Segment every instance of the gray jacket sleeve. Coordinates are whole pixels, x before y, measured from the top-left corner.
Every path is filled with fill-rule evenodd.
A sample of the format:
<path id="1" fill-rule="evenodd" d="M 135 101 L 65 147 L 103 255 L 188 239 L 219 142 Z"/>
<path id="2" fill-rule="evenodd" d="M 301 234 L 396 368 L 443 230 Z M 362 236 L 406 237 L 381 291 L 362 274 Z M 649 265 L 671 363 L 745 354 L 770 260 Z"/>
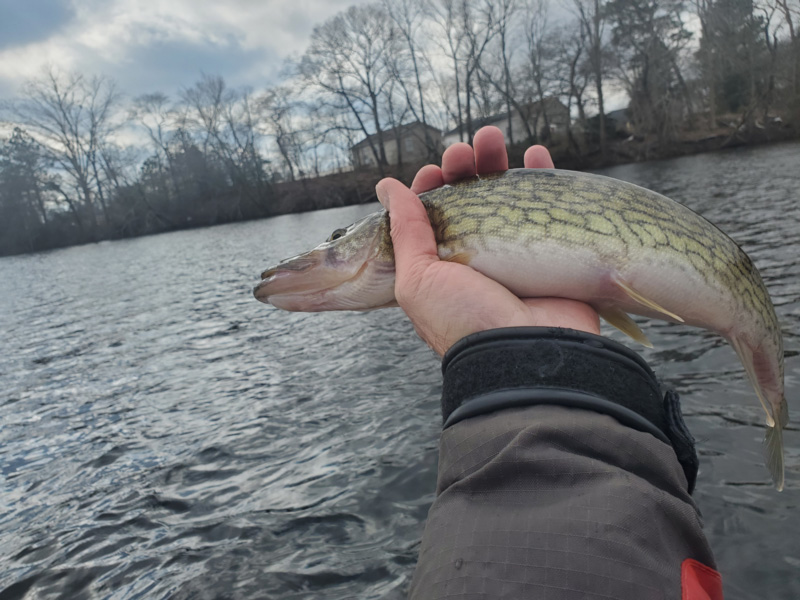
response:
<path id="1" fill-rule="evenodd" d="M 441 438 L 437 494 L 428 518 L 410 594 L 411 599 L 541 598 L 552 599 L 681 599 L 681 563 L 691 557 L 713 568 L 715 564 L 689 491 L 698 467 L 693 442 L 682 422 L 675 394 L 664 394 L 647 365 L 629 349 L 597 336 L 557 329 L 523 328 L 477 334 L 458 343 L 444 358 L 443 411 L 446 425 Z"/>

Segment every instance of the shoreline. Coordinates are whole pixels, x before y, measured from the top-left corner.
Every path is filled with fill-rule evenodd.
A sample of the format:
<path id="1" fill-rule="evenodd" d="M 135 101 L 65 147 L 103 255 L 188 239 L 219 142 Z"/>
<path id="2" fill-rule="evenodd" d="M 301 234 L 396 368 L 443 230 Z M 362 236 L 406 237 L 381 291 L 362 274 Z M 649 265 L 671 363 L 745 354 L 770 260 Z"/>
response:
<path id="1" fill-rule="evenodd" d="M 119 232 L 103 232 L 94 239 L 73 239 L 73 243 L 51 243 L 0 255 L 0 257 L 42 253 L 63 248 L 172 232 L 261 219 L 284 215 L 376 202 L 374 187 L 381 177 L 378 169 L 359 169 L 315 178 L 276 183 L 274 187 L 275 196 L 269 213 L 255 218 L 229 219 L 210 222 L 188 218 L 182 222 L 155 229 L 141 235 L 123 235 Z M 634 138 L 611 140 L 605 156 L 601 156 L 598 148 L 579 157 L 568 154 L 563 146 L 553 145 L 551 153 L 557 168 L 581 171 L 592 171 L 620 165 L 668 159 L 738 148 L 763 146 L 791 142 L 800 142 L 800 133 L 789 127 L 764 129 L 762 135 L 751 135 L 746 138 L 728 134 L 711 135 L 694 140 L 683 140 L 664 145 L 655 144 L 651 141 Z M 421 164 L 385 167 L 385 176 L 394 177 L 409 185 Z M 510 168 L 522 167 L 522 157 L 528 144 L 517 144 L 508 148 Z"/>
<path id="2" fill-rule="evenodd" d="M 556 167 L 580 171 L 601 169 L 615 166 L 675 158 L 744 147 L 754 147 L 794 141 L 800 141 L 800 132 L 789 126 L 779 127 L 771 126 L 768 128 L 758 129 L 748 134 L 732 132 L 728 129 L 722 129 L 699 136 L 691 136 L 664 144 L 659 144 L 655 141 L 631 136 L 625 139 L 614 139 L 609 142 L 606 156 L 601 156 L 599 147 L 578 157 L 559 149 L 551 151 Z M 522 147 L 519 163 L 524 152 Z"/>
<path id="3" fill-rule="evenodd" d="M 756 147 L 791 142 L 800 142 L 800 133 L 789 127 L 768 129 L 763 136 L 741 137 L 728 132 L 704 136 L 696 140 L 688 139 L 660 146 L 652 141 L 638 139 L 610 140 L 606 155 L 602 156 L 598 148 L 579 157 L 569 154 L 565 146 L 555 145 L 550 149 L 556 168 L 580 171 L 592 171 L 621 165 L 655 161 L 746 147 Z M 280 200 L 295 209 L 282 211 L 278 214 L 298 213 L 377 201 L 373 188 L 381 177 L 377 169 L 360 169 L 317 178 L 278 184 L 277 190 L 285 194 Z M 419 164 L 385 167 L 385 176 L 394 177 L 409 185 L 417 171 L 424 163 Z M 517 144 L 508 147 L 510 168 L 521 168 L 523 164 L 523 155 L 529 144 Z M 334 194 L 328 202 L 322 199 L 326 193 L 330 193 L 336 179 L 341 181 L 341 188 L 350 188 L 359 200 L 349 201 Z M 311 197 L 307 194 L 314 188 L 318 191 Z M 311 205 L 307 209 L 302 206 L 307 203 Z"/>

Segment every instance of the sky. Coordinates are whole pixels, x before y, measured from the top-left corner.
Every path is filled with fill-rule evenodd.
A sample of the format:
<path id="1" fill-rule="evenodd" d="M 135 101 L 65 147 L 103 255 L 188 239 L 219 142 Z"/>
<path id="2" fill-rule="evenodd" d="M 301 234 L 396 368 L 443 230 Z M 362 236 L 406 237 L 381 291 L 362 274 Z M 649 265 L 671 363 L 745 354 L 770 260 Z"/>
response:
<path id="1" fill-rule="evenodd" d="M 133 96 L 159 91 L 171 95 L 197 81 L 202 72 L 223 76 L 229 85 L 258 89 L 275 82 L 286 57 L 304 52 L 313 28 L 343 9 L 365 0 L 0 0 L 0 100 L 13 98 L 27 79 L 38 77 L 50 66 L 89 75 L 105 75 L 114 79 L 123 93 Z"/>

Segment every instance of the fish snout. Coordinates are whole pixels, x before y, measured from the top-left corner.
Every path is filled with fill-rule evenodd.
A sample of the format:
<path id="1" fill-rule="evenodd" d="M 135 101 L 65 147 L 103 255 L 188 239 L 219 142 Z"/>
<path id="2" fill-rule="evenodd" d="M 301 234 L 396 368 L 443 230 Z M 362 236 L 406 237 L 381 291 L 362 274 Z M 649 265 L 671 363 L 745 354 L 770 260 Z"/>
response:
<path id="1" fill-rule="evenodd" d="M 261 275 L 262 281 L 254 288 L 254 296 L 261 302 L 272 303 L 271 298 L 280 296 L 310 294 L 336 286 L 349 278 L 352 274 L 341 268 L 337 268 L 327 264 L 326 256 L 324 252 L 317 250 L 282 261 L 277 265 L 264 271 Z"/>
<path id="2" fill-rule="evenodd" d="M 282 271 L 301 272 L 313 267 L 320 262 L 316 257 L 312 257 L 308 255 L 301 255 L 283 261 L 277 265 L 261 273 L 261 279 L 265 280 Z"/>

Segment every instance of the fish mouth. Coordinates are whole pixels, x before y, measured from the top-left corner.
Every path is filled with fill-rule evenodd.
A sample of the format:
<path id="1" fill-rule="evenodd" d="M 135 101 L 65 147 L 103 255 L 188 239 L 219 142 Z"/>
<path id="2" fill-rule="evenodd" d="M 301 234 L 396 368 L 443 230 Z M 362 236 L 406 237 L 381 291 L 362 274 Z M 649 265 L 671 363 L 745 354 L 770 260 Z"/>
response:
<path id="1" fill-rule="evenodd" d="M 288 310 L 309 310 L 299 306 L 302 298 L 308 298 L 334 288 L 351 279 L 359 272 L 359 267 L 354 270 L 329 265 L 324 251 L 315 250 L 306 254 L 285 260 L 261 274 L 262 280 L 254 289 L 254 295 L 257 300 Z"/>

